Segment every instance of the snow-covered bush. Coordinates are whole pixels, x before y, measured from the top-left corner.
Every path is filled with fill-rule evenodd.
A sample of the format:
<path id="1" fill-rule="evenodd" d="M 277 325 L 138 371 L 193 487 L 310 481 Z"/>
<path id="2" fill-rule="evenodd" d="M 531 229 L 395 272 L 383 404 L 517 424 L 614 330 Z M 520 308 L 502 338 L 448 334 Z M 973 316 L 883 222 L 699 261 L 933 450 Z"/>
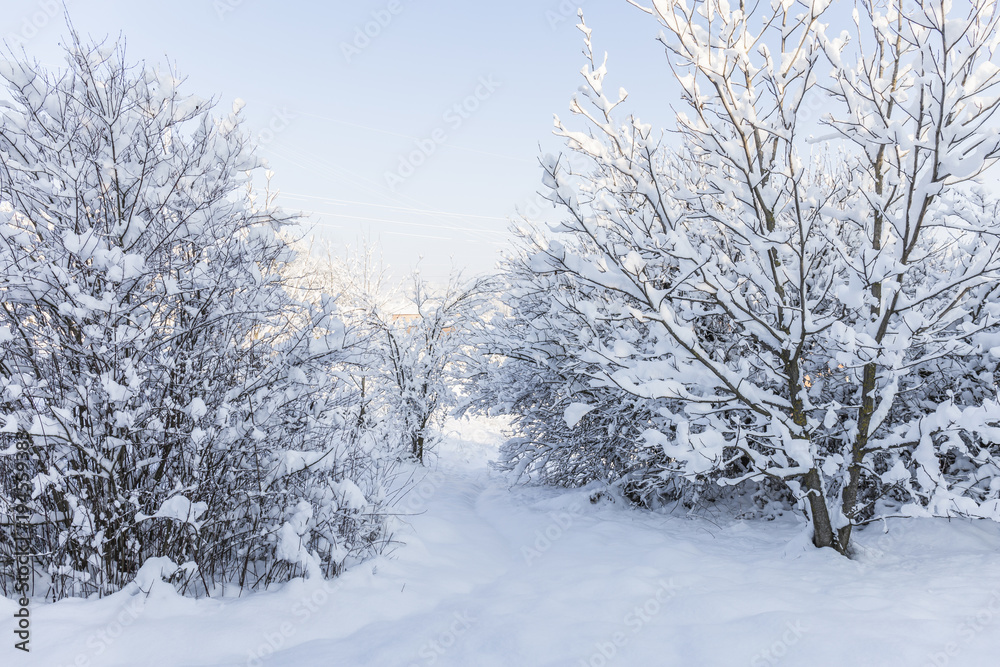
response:
<path id="1" fill-rule="evenodd" d="M 430 285 L 417 274 L 413 278 L 408 300 L 413 306 L 415 317 L 396 317 L 376 309 L 370 312 L 370 323 L 380 340 L 382 380 L 389 410 L 395 426 L 411 456 L 419 462 L 423 462 L 425 454 L 434 444 L 433 439 L 443 420 L 460 402 L 459 391 L 465 377 L 465 369 L 471 350 L 469 332 L 486 312 L 485 281 L 466 281 L 454 274 L 442 288 Z"/>
<path id="2" fill-rule="evenodd" d="M 645 324 L 624 310 L 615 317 L 594 317 L 600 310 L 612 307 L 605 292 L 558 273 L 534 272 L 528 263 L 531 245 L 544 241 L 527 229 L 518 229 L 521 240 L 518 252 L 504 264 L 504 315 L 493 320 L 480 336 L 485 359 L 481 359 L 471 410 L 485 414 L 510 415 L 511 436 L 500 448 L 496 467 L 533 481 L 576 488 L 597 480 L 608 483 L 632 502 L 649 508 L 676 501 L 690 508 L 738 495 L 742 515 L 753 515 L 773 501 L 783 503 L 790 499 L 765 481 L 748 480 L 732 489 L 714 483 L 722 476 L 746 473 L 744 462 L 737 458 L 724 467 L 706 469 L 690 475 L 660 447 L 650 447 L 642 436 L 651 429 L 672 430 L 672 423 L 663 415 L 679 408 L 674 400 L 639 396 L 600 379 L 606 364 L 638 346 L 650 334 Z M 612 336 L 619 338 L 615 347 L 595 354 L 589 345 Z"/>
<path id="3" fill-rule="evenodd" d="M 12 531 L 0 530 L 0 561 L 9 565 L 17 549 L 34 555 L 34 593 L 54 597 L 115 591 L 130 580 L 147 558 L 161 557 L 182 565 L 176 583 L 189 593 L 202 594 L 226 583 L 252 587 L 302 574 L 329 575 L 384 544 L 383 463 L 346 435 L 345 394 L 333 369 L 354 354 L 354 341 L 338 319 L 332 298 L 310 306 L 289 296 L 281 271 L 295 256 L 278 232 L 293 221 L 251 188 L 251 178 L 262 166 L 240 124 L 239 105 L 217 117 L 209 100 L 181 94 L 174 72 L 127 64 L 122 47 L 86 46 L 73 34 L 64 71 L 50 72 L 31 62 L 0 62 L 9 100 L 0 107 L 0 278 L 3 293 L 0 328 L 0 413 L 6 444 L 17 442 L 27 446 L 27 471 L 12 445 L 0 451 L 0 514 L 27 516 L 27 540 L 15 546 Z"/>
<path id="4" fill-rule="evenodd" d="M 367 419 L 369 423 L 380 424 L 386 436 L 397 442 L 397 449 L 420 463 L 434 444 L 434 439 L 443 420 L 460 404 L 462 388 L 468 379 L 467 363 L 476 355 L 470 332 L 480 325 L 489 309 L 489 281 L 485 279 L 464 280 L 460 274 L 454 274 L 442 285 L 431 284 L 415 271 L 411 276 L 408 289 L 376 287 L 370 282 L 355 281 L 349 292 L 355 316 L 369 335 L 369 351 L 373 361 L 363 378 L 370 399 Z"/>
<path id="5" fill-rule="evenodd" d="M 655 416 L 630 443 L 641 443 L 687 476 L 716 476 L 723 485 L 763 479 L 795 496 L 811 521 L 814 544 L 848 552 L 852 527 L 885 513 L 963 515 L 1000 519 L 995 390 L 997 304 L 1000 246 L 995 226 L 996 198 L 974 184 L 1000 155 L 995 119 L 999 90 L 997 6 L 975 0 L 958 16 L 944 0 L 869 6 L 856 13 L 852 30 L 832 36 L 822 18 L 830 3 L 807 0 L 746 9 L 720 0 L 659 0 L 644 11 L 656 17 L 685 109 L 678 115 L 677 146 L 634 117 L 615 118 L 626 93 L 606 96 L 606 63 L 595 60 L 587 26 L 584 84 L 570 108 L 588 126 L 584 132 L 555 123 L 571 154 L 542 158 L 547 197 L 566 214 L 527 259 L 532 271 L 549 279 L 549 308 L 575 310 L 589 323 L 565 348 L 572 375 L 588 384 L 656 402 Z M 557 423 L 565 414 L 558 408 L 548 416 Z M 823 124 L 829 136 L 812 137 Z"/>
<path id="6" fill-rule="evenodd" d="M 372 244 L 338 257 L 329 247 L 310 248 L 291 269 L 298 292 L 308 300 L 327 292 L 336 294 L 345 325 L 358 342 L 359 352 L 340 370 L 359 398 L 352 403 L 351 419 L 357 436 L 378 444 L 384 450 L 421 462 L 434 443 L 444 419 L 467 402 L 479 353 L 478 334 L 491 316 L 496 287 L 489 276 L 466 279 L 459 273 L 452 273 L 443 284 L 431 283 L 415 270 L 404 284 L 395 282 Z"/>
<path id="7" fill-rule="evenodd" d="M 670 474 L 666 457 L 640 444 L 639 435 L 657 419 L 656 401 L 637 397 L 615 387 L 592 385 L 590 375 L 599 365 L 585 359 L 586 341 L 608 335 L 609 323 L 588 318 L 600 293 L 559 276 L 532 272 L 523 253 L 504 262 L 503 313 L 481 332 L 483 353 L 470 409 L 486 414 L 510 414 L 512 437 L 500 448 L 498 467 L 545 483 L 574 487 L 601 480 L 620 485 L 624 493 L 638 502 L 648 503 L 677 491 L 675 483 L 683 480 Z M 527 229 L 521 244 L 530 244 Z M 550 297 L 558 291 L 558 303 Z"/>

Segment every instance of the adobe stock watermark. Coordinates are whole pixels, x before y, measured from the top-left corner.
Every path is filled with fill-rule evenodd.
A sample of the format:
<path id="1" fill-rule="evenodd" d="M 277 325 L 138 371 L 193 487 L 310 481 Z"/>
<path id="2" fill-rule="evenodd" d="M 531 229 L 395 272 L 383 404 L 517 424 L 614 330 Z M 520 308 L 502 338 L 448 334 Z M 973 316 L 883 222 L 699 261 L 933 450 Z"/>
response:
<path id="1" fill-rule="evenodd" d="M 257 145 L 262 147 L 272 143 L 277 136 L 287 129 L 291 125 L 291 121 L 295 119 L 296 115 L 288 111 L 286 107 L 282 109 L 274 111 L 266 127 L 259 132 L 257 136 Z"/>
<path id="2" fill-rule="evenodd" d="M 553 202 L 540 193 L 536 193 L 527 200 L 518 204 L 516 211 L 519 217 L 525 222 L 533 224 L 544 222 L 546 218 L 546 211 L 554 211 L 555 209 Z M 552 217 L 551 214 L 547 217 Z"/>
<path id="3" fill-rule="evenodd" d="M 341 580 L 338 578 L 334 580 L 323 579 L 319 586 L 309 594 L 301 597 L 289 607 L 288 612 L 296 622 L 285 620 L 260 635 L 257 645 L 249 650 L 245 663 L 245 667 L 263 667 L 266 661 L 287 644 L 290 639 L 296 634 L 296 626 L 306 622 L 325 605 L 342 586 Z"/>
<path id="4" fill-rule="evenodd" d="M 16 33 L 8 33 L 4 38 L 5 42 L 12 48 L 23 48 L 27 42 L 33 39 L 55 18 L 62 12 L 63 3 L 59 0 L 39 0 L 36 5 L 36 9 L 21 19 L 21 24 Z"/>
<path id="5" fill-rule="evenodd" d="M 630 632 L 622 630 L 616 631 L 605 641 L 594 643 L 594 650 L 587 659 L 581 659 L 577 663 L 579 667 L 605 667 L 618 656 L 622 648 L 661 612 L 665 605 L 677 595 L 677 588 L 672 579 L 668 580 L 659 579 L 658 587 L 653 594 L 642 603 L 637 605 L 623 617 L 622 623 Z"/>
<path id="6" fill-rule="evenodd" d="M 807 630 L 802 624 L 801 620 L 787 622 L 785 632 L 769 646 L 752 657 L 750 661 L 750 667 L 772 667 L 780 663 L 783 658 L 788 654 L 790 648 L 798 643 Z"/>
<path id="7" fill-rule="evenodd" d="M 104 627 L 91 633 L 85 641 L 86 650 L 78 653 L 71 662 L 62 667 L 91 667 L 93 659 L 98 658 L 106 652 L 144 612 L 146 597 L 137 594 L 132 596 L 130 600 Z"/>
<path id="8" fill-rule="evenodd" d="M 12 464 L 13 472 L 13 487 L 11 491 L 13 503 L 11 510 L 14 525 L 12 540 L 14 544 L 13 565 L 13 591 L 18 594 L 17 609 L 14 613 L 14 649 L 30 653 L 31 625 L 30 600 L 33 554 L 31 549 L 32 533 L 30 523 L 31 511 L 27 504 L 31 501 L 32 488 L 29 459 L 30 440 L 19 438 L 13 435 L 16 439 Z M 7 440 L 11 438 L 10 434 L 4 433 L 2 440 Z"/>
<path id="9" fill-rule="evenodd" d="M 410 667 L 430 666 L 434 664 L 460 641 L 463 636 L 473 627 L 475 620 L 468 611 L 461 613 L 455 612 L 449 625 L 432 639 L 424 643 L 418 651 L 418 656 L 422 660 L 418 663 L 411 663 Z"/>
<path id="10" fill-rule="evenodd" d="M 438 472 L 432 472 L 425 475 L 407 491 L 407 493 L 396 506 L 400 510 L 399 515 L 412 515 L 426 510 L 427 502 L 436 494 L 444 478 Z"/>
<path id="11" fill-rule="evenodd" d="M 949 642 L 940 650 L 929 653 L 924 667 L 944 667 L 951 664 L 952 660 L 960 655 L 964 647 L 968 646 L 983 632 L 994 625 L 1000 615 L 1000 589 L 994 590 L 990 599 L 974 616 L 967 617 L 958 628 L 958 640 Z"/>
<path id="12" fill-rule="evenodd" d="M 551 512 L 549 515 L 551 522 L 543 528 L 535 531 L 534 542 L 530 545 L 521 546 L 521 553 L 527 566 L 530 566 L 553 546 L 572 527 L 574 520 L 581 512 L 581 506 L 573 505 L 566 511 Z"/>
<path id="13" fill-rule="evenodd" d="M 341 41 L 340 50 L 349 65 L 355 57 L 359 55 L 373 43 L 404 9 L 403 0 L 391 0 L 382 8 L 371 12 L 371 18 L 362 25 L 356 26 L 351 41 Z"/>
<path id="14" fill-rule="evenodd" d="M 863 537 L 867 536 L 869 530 L 878 532 L 878 536 L 870 540 L 863 540 L 859 538 L 855 544 L 855 548 L 864 558 L 855 560 L 865 569 L 890 567 L 895 571 L 914 573 L 920 568 L 920 563 L 914 557 L 902 557 L 898 555 L 899 550 L 904 544 L 904 539 L 907 533 L 907 525 L 903 519 L 893 519 L 891 523 L 883 521 L 882 525 L 874 524 L 867 526 L 859 535 Z"/>
<path id="15" fill-rule="evenodd" d="M 899 0 L 875 0 L 872 4 L 872 9 L 881 12 L 887 12 L 891 9 L 900 12 L 902 16 L 907 17 L 912 16 L 919 11 L 922 13 L 922 8 L 916 3 L 911 0 L 906 0 L 902 2 Z"/>
<path id="16" fill-rule="evenodd" d="M 448 141 L 450 131 L 457 131 L 479 110 L 483 102 L 489 99 L 502 84 L 491 75 L 479 77 L 477 86 L 472 93 L 449 107 L 442 115 L 443 126 L 437 127 L 424 138 L 414 140 L 415 149 L 399 156 L 397 168 L 393 171 L 385 171 L 384 176 L 385 183 L 393 192 L 410 177 L 444 144 Z"/>
<path id="17" fill-rule="evenodd" d="M 247 0 L 213 0 L 213 8 L 220 20 L 225 20 L 226 15 L 233 12 L 245 3 Z"/>
<path id="18" fill-rule="evenodd" d="M 554 30 L 568 21 L 576 21 L 581 7 L 586 4 L 586 0 L 561 0 L 558 5 L 545 11 L 545 18 L 549 26 L 550 30 Z"/>

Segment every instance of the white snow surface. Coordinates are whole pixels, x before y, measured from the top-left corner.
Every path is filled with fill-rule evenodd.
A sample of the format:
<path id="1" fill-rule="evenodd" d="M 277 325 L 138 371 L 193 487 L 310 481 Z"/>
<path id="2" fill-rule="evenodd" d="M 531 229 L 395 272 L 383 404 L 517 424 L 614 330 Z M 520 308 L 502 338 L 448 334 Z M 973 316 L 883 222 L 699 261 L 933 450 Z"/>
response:
<path id="1" fill-rule="evenodd" d="M 136 515 L 137 521 L 155 518 L 166 518 L 188 523 L 198 528 L 202 524 L 197 520 L 208 508 L 207 503 L 203 502 L 192 503 L 189 499 L 179 494 L 165 500 L 155 514 L 147 516 L 140 514 Z"/>
<path id="2" fill-rule="evenodd" d="M 564 410 L 564 420 L 569 428 L 574 428 L 585 415 L 597 407 L 582 403 L 572 403 Z"/>
<path id="3" fill-rule="evenodd" d="M 13 650 L 12 600 L 0 600 L 0 664 L 13 666 L 286 667 L 337 666 L 653 666 L 996 665 L 1000 647 L 1000 526 L 992 522 L 925 519 L 894 520 L 858 531 L 859 556 L 851 560 L 807 546 L 802 522 L 787 516 L 774 521 L 738 521 L 721 512 L 707 518 L 637 510 L 606 500 L 590 503 L 592 489 L 570 490 L 517 486 L 485 467 L 500 438 L 498 422 L 483 420 L 450 423 L 449 436 L 402 505 L 411 515 L 398 534 L 406 543 L 393 554 L 353 568 L 335 581 L 297 580 L 265 592 L 219 599 L 186 600 L 161 583 L 94 600 L 31 601 L 31 654 Z"/>

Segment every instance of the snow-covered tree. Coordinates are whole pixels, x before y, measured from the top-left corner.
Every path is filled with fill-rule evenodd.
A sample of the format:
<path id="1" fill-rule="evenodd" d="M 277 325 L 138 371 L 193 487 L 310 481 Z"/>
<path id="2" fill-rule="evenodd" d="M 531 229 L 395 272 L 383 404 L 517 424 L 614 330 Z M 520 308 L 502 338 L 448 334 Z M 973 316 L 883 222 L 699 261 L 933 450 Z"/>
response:
<path id="1" fill-rule="evenodd" d="M 353 420 L 358 434 L 380 443 L 421 463 L 433 444 L 443 419 L 467 402 L 479 353 L 479 334 L 491 316 L 496 287 L 489 276 L 467 279 L 459 272 L 452 272 L 442 285 L 427 280 L 415 269 L 404 283 L 395 282 L 373 243 L 365 241 L 359 249 L 337 257 L 328 246 L 301 258 L 293 272 L 298 276 L 296 282 L 303 294 L 337 293 L 343 319 L 358 341 L 361 352 L 344 371 L 359 398 L 353 402 Z"/>
<path id="2" fill-rule="evenodd" d="M 392 429 L 412 458 L 421 463 L 434 443 L 434 438 L 443 420 L 458 406 L 467 363 L 474 353 L 470 333 L 481 321 L 488 309 L 487 279 L 466 280 L 454 273 L 442 287 L 432 285 L 415 272 L 405 299 L 407 313 L 393 312 L 392 301 L 382 305 L 371 304 L 366 313 L 366 320 L 377 341 L 375 351 L 378 357 L 377 372 L 371 377 L 381 394 L 382 405 Z"/>
<path id="3" fill-rule="evenodd" d="M 861 7 L 850 30 L 832 36 L 823 18 L 831 3 L 806 0 L 751 7 L 719 0 L 658 0 L 642 10 L 655 16 L 684 105 L 675 135 L 663 136 L 634 117 L 615 119 L 626 92 L 606 96 L 606 63 L 595 60 L 586 24 L 584 85 L 570 109 L 587 123 L 586 132 L 555 123 L 571 154 L 542 158 L 547 197 L 566 214 L 529 260 L 534 272 L 602 292 L 587 308 L 592 327 L 580 334 L 575 360 L 599 367 L 588 372 L 592 386 L 615 388 L 662 404 L 641 439 L 691 476 L 719 473 L 723 484 L 766 478 L 787 488 L 801 503 L 811 522 L 814 544 L 848 553 L 852 527 L 886 511 L 999 517 L 995 425 L 1000 418 L 992 383 L 997 363 L 981 358 L 995 336 L 1000 245 L 992 220 L 997 200 L 974 184 L 1000 154 L 994 121 L 1000 84 L 996 4 L 974 0 L 960 16 L 943 0 Z M 550 291 L 554 307 L 581 310 L 573 287 Z M 951 395 L 942 392 L 969 358 L 977 364 Z"/>
<path id="4" fill-rule="evenodd" d="M 28 444 L 29 471 L 16 467 L 14 446 L 0 452 L 0 512 L 9 517 L 17 502 L 26 504 L 36 569 L 52 580 L 36 582 L 36 591 L 54 596 L 113 591 L 125 584 L 149 557 L 167 557 L 178 565 L 177 582 L 196 594 L 230 583 L 251 587 L 301 574 L 333 575 L 351 558 L 367 555 L 385 539 L 378 463 L 339 436 L 344 426 L 330 364 L 353 353 L 331 298 L 311 307 L 290 297 L 280 272 L 295 255 L 277 232 L 293 221 L 250 186 L 262 164 L 241 125 L 238 103 L 229 114 L 214 115 L 212 101 L 182 94 L 173 71 L 128 65 L 122 47 L 87 46 L 73 33 L 64 70 L 51 72 L 32 62 L 0 61 L 8 99 L 0 108 L 0 397 L 0 416 L 9 439 Z M 9 562 L 16 548 L 7 529 L 0 538 L 0 559 Z M 17 480 L 28 479 L 30 497 L 17 493 Z"/>

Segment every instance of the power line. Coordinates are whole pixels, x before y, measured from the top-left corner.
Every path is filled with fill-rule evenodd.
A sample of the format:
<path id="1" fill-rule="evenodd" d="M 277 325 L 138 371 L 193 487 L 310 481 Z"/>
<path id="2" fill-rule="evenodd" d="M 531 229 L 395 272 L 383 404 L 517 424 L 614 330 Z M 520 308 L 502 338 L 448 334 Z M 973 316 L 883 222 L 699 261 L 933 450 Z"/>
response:
<path id="1" fill-rule="evenodd" d="M 415 141 L 419 141 L 427 138 L 407 135 L 369 126 L 306 112 L 298 112 L 302 115 L 322 120 L 341 124 L 384 134 L 409 139 Z M 445 142 L 443 145 L 459 150 L 476 153 L 509 160 L 530 163 L 534 162 L 534 160 L 485 151 L 479 149 L 469 148 Z"/>
<path id="2" fill-rule="evenodd" d="M 371 183 L 381 190 L 382 186 L 333 163 L 312 155 L 304 154 L 289 147 L 285 147 L 294 157 L 283 156 L 281 150 L 274 151 L 278 156 L 304 169 L 309 169 L 310 167 L 301 163 L 295 158 L 295 154 L 300 155 L 299 159 L 313 164 L 315 169 L 330 172 L 332 176 L 352 184 L 377 196 L 382 196 L 382 192 L 354 180 L 355 178 Z M 397 200 L 406 199 L 426 208 L 425 203 L 401 193 L 391 193 L 390 197 Z M 366 219 L 359 216 L 350 216 L 330 212 L 304 211 L 304 212 L 343 218 Z M 460 229 L 471 235 L 493 233 L 491 234 L 506 233 L 492 230 L 472 229 Z M 378 222 L 395 223 L 405 225 L 417 225 L 417 223 L 386 219 L 368 218 L 373 221 Z M 429 225 L 425 224 L 420 226 L 436 228 L 447 228 L 440 225 Z M 494 243 L 494 241 L 483 239 L 488 243 Z M 334 171 L 343 173 L 335 175 Z"/>
<path id="3" fill-rule="evenodd" d="M 441 215 L 453 217 L 475 218 L 506 221 L 510 219 L 505 217 L 442 211 L 438 210 L 412 208 L 410 207 L 394 206 L 369 202 L 356 201 L 302 194 L 281 192 L 281 196 L 287 196 L 291 198 L 301 198 L 312 199 L 337 204 L 352 204 L 372 207 L 383 208 L 426 214 Z"/>
<path id="4" fill-rule="evenodd" d="M 312 214 L 352 220 L 359 220 L 397 224 L 407 226 L 421 227 L 459 231 L 471 234 L 494 234 L 507 235 L 506 231 L 469 228 L 430 223 L 424 223 L 384 218 L 380 218 L 347 214 L 318 211 L 303 211 L 303 212 Z"/>

